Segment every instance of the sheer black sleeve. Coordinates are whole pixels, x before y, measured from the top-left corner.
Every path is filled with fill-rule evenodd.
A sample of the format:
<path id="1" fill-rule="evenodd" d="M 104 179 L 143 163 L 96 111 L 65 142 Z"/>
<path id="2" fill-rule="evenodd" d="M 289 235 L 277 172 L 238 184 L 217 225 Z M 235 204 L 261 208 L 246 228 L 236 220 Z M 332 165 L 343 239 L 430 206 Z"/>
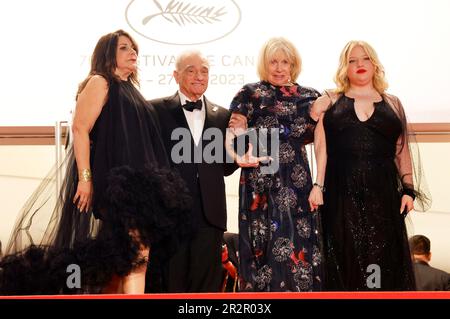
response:
<path id="1" fill-rule="evenodd" d="M 401 121 L 402 125 L 402 134 L 398 137 L 395 161 L 399 175 L 399 180 L 402 194 L 411 196 L 415 200 L 414 207 L 416 211 L 427 211 L 431 206 L 431 195 L 426 180 L 420 156 L 419 147 L 410 124 L 408 123 L 402 103 L 396 96 L 390 95 L 386 95 L 387 102 L 393 109 Z"/>

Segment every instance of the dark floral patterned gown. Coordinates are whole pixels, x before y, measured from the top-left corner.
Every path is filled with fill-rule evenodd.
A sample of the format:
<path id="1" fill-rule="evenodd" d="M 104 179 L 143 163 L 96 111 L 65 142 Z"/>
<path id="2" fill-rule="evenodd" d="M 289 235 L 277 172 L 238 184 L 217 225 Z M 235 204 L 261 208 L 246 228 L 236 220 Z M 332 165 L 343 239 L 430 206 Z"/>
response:
<path id="1" fill-rule="evenodd" d="M 237 94 L 231 104 L 230 111 L 241 113 L 247 117 L 249 128 L 262 129 L 275 129 L 279 137 L 279 170 L 273 174 L 262 174 L 261 167 L 242 169 L 240 182 L 239 227 L 239 250 L 241 285 L 240 289 L 246 291 L 316 291 L 321 289 L 321 256 L 319 240 L 318 213 L 310 213 L 308 198 L 312 183 L 305 145 L 313 140 L 313 133 L 316 123 L 309 115 L 311 105 L 320 94 L 313 89 L 297 85 L 279 87 L 263 81 L 245 85 Z"/>

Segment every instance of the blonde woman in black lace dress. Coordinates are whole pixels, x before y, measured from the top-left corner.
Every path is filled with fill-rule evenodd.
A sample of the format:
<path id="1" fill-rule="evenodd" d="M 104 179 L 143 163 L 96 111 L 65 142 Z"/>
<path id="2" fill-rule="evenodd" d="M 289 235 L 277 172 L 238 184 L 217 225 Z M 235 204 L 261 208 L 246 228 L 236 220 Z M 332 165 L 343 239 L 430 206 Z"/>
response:
<path id="1" fill-rule="evenodd" d="M 399 99 L 388 93 L 383 68 L 373 48 L 364 41 L 350 41 L 340 55 L 340 63 L 335 78 L 337 89 L 318 99 L 315 106 L 326 111 L 319 121 L 315 134 L 316 152 L 318 171 L 316 183 L 321 187 L 315 187 L 310 197 L 311 204 L 316 206 L 323 200 L 324 204 L 322 212 L 325 266 L 325 290 L 414 290 L 415 286 L 404 216 L 414 208 L 414 198 L 425 199 L 418 190 L 420 183 L 414 174 L 409 147 L 405 113 Z"/>

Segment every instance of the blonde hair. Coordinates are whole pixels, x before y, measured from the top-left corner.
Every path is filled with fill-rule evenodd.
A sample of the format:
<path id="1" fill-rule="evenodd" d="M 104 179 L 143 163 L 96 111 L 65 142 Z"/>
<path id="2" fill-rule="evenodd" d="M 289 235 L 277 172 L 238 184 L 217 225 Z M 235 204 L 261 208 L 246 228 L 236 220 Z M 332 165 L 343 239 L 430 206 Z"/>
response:
<path id="1" fill-rule="evenodd" d="M 349 41 L 341 52 L 339 63 L 339 66 L 335 75 L 334 80 L 337 86 L 336 93 L 343 93 L 349 90 L 350 84 L 347 74 L 349 61 L 349 57 L 351 52 L 355 47 L 360 46 L 365 52 L 374 66 L 373 86 L 377 91 L 378 93 L 383 94 L 386 90 L 388 88 L 388 84 L 385 78 L 385 73 L 384 68 L 379 59 L 375 50 L 367 42 L 363 41 Z"/>
<path id="2" fill-rule="evenodd" d="M 292 43 L 286 39 L 282 37 L 275 37 L 270 39 L 265 43 L 261 49 L 259 56 L 257 68 L 258 75 L 261 81 L 262 80 L 268 81 L 268 66 L 271 60 L 277 51 L 281 51 L 287 56 L 288 60 L 291 64 L 290 76 L 292 81 L 295 81 L 299 75 L 301 71 L 302 60 L 300 54 Z"/>

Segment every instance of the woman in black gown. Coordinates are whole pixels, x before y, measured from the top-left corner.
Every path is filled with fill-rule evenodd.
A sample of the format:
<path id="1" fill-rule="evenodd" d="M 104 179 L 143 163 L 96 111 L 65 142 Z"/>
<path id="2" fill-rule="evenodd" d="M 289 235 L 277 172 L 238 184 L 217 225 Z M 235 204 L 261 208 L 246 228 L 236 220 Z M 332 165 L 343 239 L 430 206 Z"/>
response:
<path id="1" fill-rule="evenodd" d="M 144 293 L 147 263 L 151 245 L 171 245 L 175 238 L 173 234 L 182 234 L 181 216 L 186 214 L 190 200 L 186 193 L 182 182 L 176 175 L 165 169 L 169 164 L 159 132 L 159 126 L 153 108 L 137 90 L 137 44 L 125 31 L 119 30 L 101 37 L 93 53 L 90 74 L 79 86 L 76 109 L 73 124 L 73 147 L 69 151 L 65 161 L 66 173 L 57 203 L 53 205 L 48 224 L 44 233 L 36 230 L 50 197 L 48 193 L 53 189 L 51 181 L 62 167 L 52 171 L 26 205 L 16 226 L 7 251 L 9 255 L 2 259 L 0 265 L 0 293 L 14 294 L 96 293 L 105 291 L 120 293 Z M 72 289 L 66 285 L 67 267 L 71 264 L 79 265 L 81 272 L 81 284 Z"/>
<path id="2" fill-rule="evenodd" d="M 316 103 L 318 108 L 326 111 L 320 120 L 315 132 L 316 154 L 318 168 L 316 184 L 310 197 L 312 205 L 321 204 L 323 191 L 322 219 L 325 263 L 325 290 L 415 290 L 415 284 L 404 218 L 413 207 L 414 199 L 428 200 L 418 190 L 421 182 L 414 173 L 408 141 L 408 135 L 404 111 L 398 98 L 385 92 L 387 87 L 383 69 L 373 48 L 364 41 L 351 41 L 345 46 L 340 58 L 340 64 L 335 77 L 337 89 L 318 99 Z"/>

